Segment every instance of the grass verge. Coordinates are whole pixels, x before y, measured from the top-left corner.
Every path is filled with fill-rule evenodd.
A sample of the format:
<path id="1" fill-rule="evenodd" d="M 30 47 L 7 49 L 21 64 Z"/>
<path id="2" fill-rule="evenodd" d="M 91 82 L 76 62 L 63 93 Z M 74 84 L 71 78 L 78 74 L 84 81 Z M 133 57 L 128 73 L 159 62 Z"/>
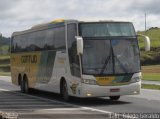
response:
<path id="1" fill-rule="evenodd" d="M 160 85 L 148 84 L 142 84 L 142 88 L 145 89 L 151 89 L 160 90 Z"/>
<path id="2" fill-rule="evenodd" d="M 11 73 L 9 72 L 0 72 L 0 76 L 11 76 Z"/>
<path id="3" fill-rule="evenodd" d="M 147 80 L 160 81 L 160 65 L 151 65 L 149 66 L 142 66 L 142 78 L 143 80 Z"/>
<path id="4" fill-rule="evenodd" d="M 8 55 L 0 55 L 0 60 L 10 59 L 10 56 Z"/>
<path id="5" fill-rule="evenodd" d="M 142 80 L 147 80 L 156 81 L 160 81 L 160 74 L 158 73 L 142 73 Z"/>

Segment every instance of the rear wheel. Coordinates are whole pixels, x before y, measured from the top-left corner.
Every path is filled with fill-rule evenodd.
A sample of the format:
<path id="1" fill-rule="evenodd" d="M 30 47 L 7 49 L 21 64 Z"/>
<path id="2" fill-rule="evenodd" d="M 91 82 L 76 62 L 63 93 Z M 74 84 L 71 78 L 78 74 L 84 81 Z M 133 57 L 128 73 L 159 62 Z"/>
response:
<path id="1" fill-rule="evenodd" d="M 24 93 L 29 93 L 28 80 L 26 76 L 21 80 L 21 86 L 20 84 L 21 92 Z"/>
<path id="2" fill-rule="evenodd" d="M 63 81 L 62 86 L 62 90 L 61 94 L 62 92 L 62 97 L 65 101 L 69 101 L 70 97 L 68 93 L 68 89 L 66 81 Z"/>
<path id="3" fill-rule="evenodd" d="M 120 96 L 110 96 L 110 100 L 119 100 Z"/>
<path id="4" fill-rule="evenodd" d="M 25 92 L 23 79 L 21 79 L 20 82 L 20 88 L 22 93 L 24 93 Z"/>

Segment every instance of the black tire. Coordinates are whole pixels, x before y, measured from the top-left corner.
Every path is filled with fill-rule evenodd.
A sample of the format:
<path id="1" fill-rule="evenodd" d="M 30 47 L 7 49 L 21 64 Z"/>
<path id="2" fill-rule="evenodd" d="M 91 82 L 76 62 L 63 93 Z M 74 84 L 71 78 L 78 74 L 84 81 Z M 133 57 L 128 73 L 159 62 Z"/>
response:
<path id="1" fill-rule="evenodd" d="M 68 89 L 66 81 L 63 81 L 62 86 L 62 92 L 61 90 L 62 97 L 65 101 L 69 101 L 70 99 L 70 97 L 68 93 Z"/>
<path id="2" fill-rule="evenodd" d="M 29 93 L 28 80 L 25 76 L 21 81 L 21 86 L 20 84 L 21 92 L 24 93 Z"/>
<path id="3" fill-rule="evenodd" d="M 110 96 L 110 100 L 119 100 L 120 96 Z"/>
<path id="4" fill-rule="evenodd" d="M 20 88 L 22 93 L 25 93 L 24 84 L 23 79 L 21 79 L 20 82 Z"/>

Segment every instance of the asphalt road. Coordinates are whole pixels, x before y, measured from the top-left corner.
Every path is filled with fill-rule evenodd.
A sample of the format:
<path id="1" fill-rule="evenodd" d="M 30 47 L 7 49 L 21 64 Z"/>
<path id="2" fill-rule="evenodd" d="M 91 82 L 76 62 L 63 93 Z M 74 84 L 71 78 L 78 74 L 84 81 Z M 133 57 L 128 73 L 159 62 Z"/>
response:
<path id="1" fill-rule="evenodd" d="M 63 101 L 59 95 L 52 93 L 51 93 L 35 90 L 29 95 L 24 94 L 20 93 L 19 89 L 20 88 L 16 86 L 11 84 L 10 77 L 0 77 L 0 111 L 5 114 L 5 113 L 9 114 L 13 111 L 13 116 L 15 114 L 19 115 L 19 118 L 30 118 L 30 119 L 34 118 L 39 119 L 44 118 L 42 119 L 57 118 L 61 118 L 65 119 L 69 118 L 80 119 L 88 119 L 93 118 L 97 119 L 118 118 L 131 118 L 135 117 L 138 118 L 142 118 L 146 117 L 146 119 L 149 119 L 154 117 L 158 119 L 160 118 L 160 91 L 152 90 L 144 90 L 143 88 L 140 95 L 128 96 L 122 96 L 119 101 L 112 101 L 108 99 L 110 98 L 97 98 L 85 99 L 73 98 L 72 102 L 67 103 Z M 121 115 L 116 115 L 119 114 Z"/>

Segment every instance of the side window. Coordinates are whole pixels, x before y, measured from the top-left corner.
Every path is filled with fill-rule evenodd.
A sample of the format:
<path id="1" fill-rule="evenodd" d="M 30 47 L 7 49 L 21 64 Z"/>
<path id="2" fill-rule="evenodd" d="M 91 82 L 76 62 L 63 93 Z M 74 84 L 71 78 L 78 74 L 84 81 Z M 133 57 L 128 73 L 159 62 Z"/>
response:
<path id="1" fill-rule="evenodd" d="M 11 48 L 12 48 L 11 52 L 22 52 L 26 51 L 28 46 L 28 42 L 27 35 L 20 35 L 18 36 L 14 36 L 11 41 Z"/>
<path id="2" fill-rule="evenodd" d="M 50 50 L 54 49 L 55 45 L 54 47 L 54 41 L 53 43 L 54 39 L 54 33 L 53 29 L 49 29 L 44 31 L 45 33 L 45 42 L 44 49 L 46 50 Z"/>
<path id="3" fill-rule="evenodd" d="M 45 32 L 43 31 L 39 31 L 34 34 L 35 39 L 34 37 L 34 42 L 36 45 L 36 49 L 34 50 L 40 51 L 38 50 L 43 50 L 44 49 L 45 39 Z"/>
<path id="4" fill-rule="evenodd" d="M 15 52 L 14 45 L 14 37 L 11 37 L 11 53 Z"/>
<path id="5" fill-rule="evenodd" d="M 23 52 L 27 50 L 28 44 L 28 34 L 27 34 L 20 36 L 20 41 L 21 51 Z"/>
<path id="6" fill-rule="evenodd" d="M 36 50 L 36 46 L 35 37 L 34 38 L 35 33 L 29 33 L 28 36 L 29 36 L 27 40 L 28 40 L 28 44 L 27 49 L 29 51 L 35 51 Z"/>
<path id="7" fill-rule="evenodd" d="M 17 52 L 17 45 L 18 47 L 17 40 L 17 36 L 15 36 L 11 38 L 11 50 L 12 54 L 13 52 Z"/>
<path id="8" fill-rule="evenodd" d="M 28 45 L 27 50 L 30 51 L 39 51 L 44 49 L 45 43 L 45 31 L 35 31 L 37 32 L 33 32 L 26 35 L 28 35 L 27 41 L 28 39 Z"/>
<path id="9" fill-rule="evenodd" d="M 58 49 L 65 49 L 65 27 L 63 26 L 61 27 L 59 27 L 55 28 L 54 33 L 54 40 L 55 48 Z"/>
<path id="10" fill-rule="evenodd" d="M 19 35 L 21 36 L 15 36 L 14 39 L 13 44 L 14 44 L 13 48 L 14 46 L 14 51 L 17 52 L 21 52 L 25 51 L 25 42 L 26 42 L 23 35 Z"/>
<path id="11" fill-rule="evenodd" d="M 44 38 L 45 36 L 44 41 L 44 49 L 49 50 L 56 50 L 65 49 L 65 33 L 64 26 L 60 27 L 54 28 L 53 29 L 49 29 L 44 31 Z"/>
<path id="12" fill-rule="evenodd" d="M 14 38 L 13 37 L 11 42 L 12 44 L 12 52 L 16 52 L 31 51 L 49 50 L 58 50 L 62 49 L 61 50 L 66 48 L 65 43 L 65 28 L 66 27 L 62 26 L 60 27 L 49 29 L 33 32 L 22 35 L 16 36 Z"/>
<path id="13" fill-rule="evenodd" d="M 75 37 L 77 34 L 77 29 L 76 24 L 69 24 L 67 27 L 67 38 L 68 46 L 69 60 L 70 64 L 71 74 L 74 76 L 80 77 L 80 70 L 79 59 L 77 54 L 76 45 L 76 41 Z"/>

